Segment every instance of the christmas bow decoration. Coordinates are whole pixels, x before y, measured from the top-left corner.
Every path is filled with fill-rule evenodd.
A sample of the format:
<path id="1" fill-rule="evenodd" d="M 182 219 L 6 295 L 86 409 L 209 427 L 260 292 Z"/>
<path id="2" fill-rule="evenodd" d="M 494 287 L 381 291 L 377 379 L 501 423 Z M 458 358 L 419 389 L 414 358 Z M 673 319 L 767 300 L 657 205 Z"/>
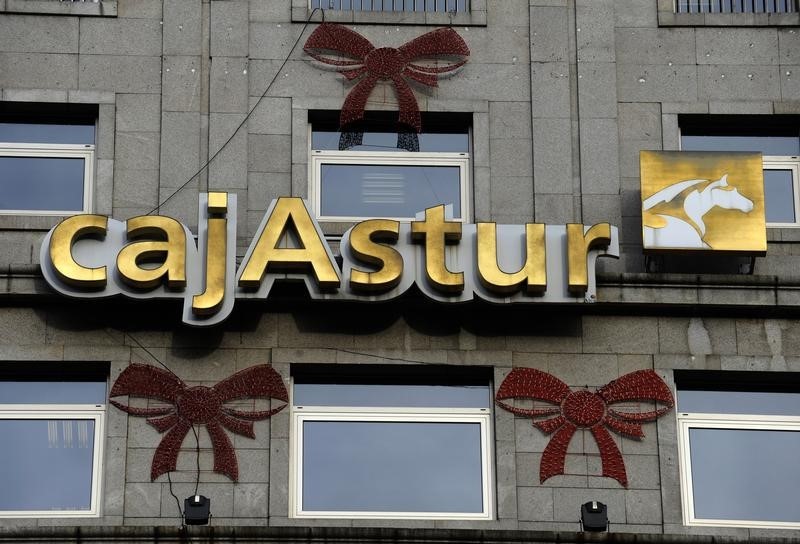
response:
<path id="1" fill-rule="evenodd" d="M 400 113 L 399 122 L 409 126 L 419 132 L 421 128 L 420 112 L 416 99 L 406 79 L 410 79 L 429 87 L 438 87 L 438 75 L 452 72 L 466 63 L 466 59 L 454 60 L 442 66 L 428 66 L 415 63 L 426 57 L 464 57 L 470 54 L 469 48 L 461 37 L 451 28 L 437 29 L 416 38 L 397 48 L 387 47 L 377 48 L 361 35 L 343 26 L 329 23 L 322 23 L 310 35 L 304 46 L 304 51 L 313 58 L 324 64 L 336 67 L 348 80 L 363 78 L 348 94 L 342 107 L 340 118 L 341 127 L 362 119 L 367 99 L 379 80 L 392 81 L 397 95 Z M 342 60 L 326 56 L 326 52 L 349 57 L 354 60 Z"/>
<path id="2" fill-rule="evenodd" d="M 247 398 L 272 398 L 288 402 L 288 393 L 280 376 L 270 365 L 257 365 L 238 372 L 212 387 L 200 386 L 188 386 L 175 375 L 153 366 L 133 363 L 122 372 L 111 389 L 109 397 L 126 396 L 160 400 L 170 405 L 154 408 L 138 408 L 111 401 L 114 406 L 132 415 L 147 417 L 147 422 L 161 433 L 167 432 L 156 449 L 151 468 L 151 480 L 176 469 L 177 457 L 183 441 L 193 425 L 205 425 L 211 441 L 214 459 L 214 471 L 223 474 L 236 481 L 238 477 L 238 463 L 233 446 L 223 428 L 240 435 L 255 439 L 253 421 L 266 419 L 281 410 L 285 405 L 267 411 L 243 411 L 223 406 L 228 401 Z"/>
<path id="3" fill-rule="evenodd" d="M 640 370 L 622 376 L 594 392 L 587 389 L 573 391 L 563 382 L 551 374 L 534 369 L 521 368 L 512 370 L 498 389 L 496 401 L 499 406 L 517 415 L 533 418 L 533 424 L 546 434 L 554 434 L 543 452 L 540 467 L 540 483 L 555 475 L 563 474 L 566 454 L 570 440 L 579 428 L 589 429 L 597 443 L 601 459 L 603 476 L 613 478 L 626 488 L 628 484 L 623 458 L 608 429 L 629 437 L 643 438 L 642 422 L 653 421 L 671 409 L 674 403 L 672 393 L 664 381 L 652 370 Z M 608 406 L 615 403 L 632 401 L 655 401 L 665 406 L 646 412 L 621 411 Z M 547 402 L 559 406 L 527 409 L 514 407 L 502 401 L 513 398 Z"/>

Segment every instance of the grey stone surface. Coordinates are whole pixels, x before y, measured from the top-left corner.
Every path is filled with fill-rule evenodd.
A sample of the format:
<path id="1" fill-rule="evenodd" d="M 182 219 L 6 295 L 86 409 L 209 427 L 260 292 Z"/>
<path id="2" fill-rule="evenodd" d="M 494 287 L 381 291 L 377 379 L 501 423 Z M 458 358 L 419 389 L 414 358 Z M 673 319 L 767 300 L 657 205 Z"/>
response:
<path id="1" fill-rule="evenodd" d="M 579 62 L 615 62 L 614 36 L 614 9 L 613 0 L 604 0 L 584 1 L 578 0 L 576 4 L 576 28 L 577 54 Z"/>
<path id="2" fill-rule="evenodd" d="M 210 111 L 224 113 L 245 113 L 249 110 L 248 97 L 248 82 L 247 71 L 248 63 L 247 59 L 239 57 L 217 57 L 211 59 L 211 88 Z"/>
<path id="3" fill-rule="evenodd" d="M 225 2 L 212 2 L 210 6 L 211 36 L 211 47 L 210 52 L 212 57 L 221 56 L 248 56 L 248 2 L 240 0 Z"/>
<path id="4" fill-rule="evenodd" d="M 650 3 L 642 3 L 635 0 L 618 0 L 615 4 L 616 27 L 656 27 L 658 23 L 656 6 L 654 6 Z"/>
<path id="5" fill-rule="evenodd" d="M 117 13 L 120 17 L 131 18 L 139 18 L 160 19 L 162 12 L 162 2 L 159 0 L 118 0 Z"/>
<path id="6" fill-rule="evenodd" d="M 569 22 L 567 10 L 561 7 L 553 6 L 532 6 L 530 10 L 531 30 L 531 61 L 536 62 L 565 62 L 569 60 L 569 46 L 568 42 L 569 30 Z"/>
<path id="7" fill-rule="evenodd" d="M 619 194 L 618 139 L 618 127 L 616 119 L 586 119 L 581 129 L 582 188 L 584 195 L 607 194 Z"/>
<path id="8" fill-rule="evenodd" d="M 520 487 L 518 493 L 518 508 L 520 521 L 552 521 L 554 518 L 554 490 L 550 488 Z"/>
<path id="9" fill-rule="evenodd" d="M 201 106 L 202 86 L 201 80 L 202 70 L 200 57 L 194 56 L 170 56 L 164 58 L 163 65 L 162 81 L 163 85 L 162 105 L 163 111 L 199 111 Z"/>
<path id="10" fill-rule="evenodd" d="M 174 55 L 189 56 L 196 55 L 201 46 L 202 34 L 202 0 L 165 0 L 163 4 L 163 55 Z"/>
<path id="11" fill-rule="evenodd" d="M 716 29 L 699 29 L 695 31 L 697 46 L 697 64 L 744 64 L 765 65 L 776 64 L 778 52 L 778 36 L 776 31 L 763 29 L 732 28 L 722 32 Z"/>
<path id="12" fill-rule="evenodd" d="M 534 126 L 533 151 L 534 184 L 538 199 L 544 194 L 572 194 L 572 152 L 571 147 L 572 139 L 570 129 L 571 125 L 568 119 L 537 119 Z"/>
<path id="13" fill-rule="evenodd" d="M 544 63 L 535 63 L 531 64 L 532 106 L 534 118 L 569 118 L 571 105 L 570 98 L 570 68 L 567 63 L 557 62 L 548 62 Z"/>
<path id="14" fill-rule="evenodd" d="M 603 318 L 592 316 L 585 316 L 583 320 L 583 348 L 585 352 L 593 353 L 658 353 L 658 322 L 655 318 L 617 317 L 608 316 Z"/>
<path id="15" fill-rule="evenodd" d="M 81 88 L 87 89 L 134 93 L 156 93 L 161 91 L 161 60 L 159 56 L 95 55 L 83 55 L 79 56 L 78 79 Z"/>
<path id="16" fill-rule="evenodd" d="M 65 54 L 78 52 L 78 20 L 74 18 L 65 20 L 53 17 L 42 17 L 31 15 L 23 15 L 15 16 L 7 15 L 0 17 L 0 51 L 9 52 L 36 53 L 54 53 Z"/>
<path id="17" fill-rule="evenodd" d="M 162 26 L 158 20 L 148 19 L 131 19 L 83 18 L 80 22 L 80 46 L 79 50 L 80 54 L 100 55 L 159 56 L 162 49 L 161 44 Z"/>
<path id="18" fill-rule="evenodd" d="M 627 28 L 623 28 L 616 31 L 616 48 L 617 62 L 624 63 L 635 62 L 645 64 L 693 64 L 696 60 L 694 31 L 689 29 Z"/>
<path id="19" fill-rule="evenodd" d="M 703 99 L 727 99 L 750 100 L 754 98 L 764 99 L 768 98 L 775 99 L 779 97 L 781 92 L 779 70 L 777 66 L 763 65 L 704 65 L 698 66 L 698 98 Z"/>
<path id="20" fill-rule="evenodd" d="M 67 89 L 77 87 L 78 77 L 78 59 L 77 55 L 61 54 L 29 53 L 8 53 L 2 52 L 0 56 L 0 87 L 46 89 Z"/>
<path id="21" fill-rule="evenodd" d="M 666 100 L 673 101 L 677 98 L 681 101 L 693 102 L 697 100 L 698 92 L 698 68 L 695 64 L 652 65 L 636 63 L 627 63 L 617 62 L 617 91 L 619 100 L 625 102 L 652 102 Z"/>
<path id="22" fill-rule="evenodd" d="M 578 86 L 581 116 L 588 118 L 615 118 L 617 115 L 616 72 L 614 63 L 586 63 L 579 64 L 578 76 L 580 81 Z"/>
<path id="23" fill-rule="evenodd" d="M 143 94 L 119 94 L 116 98 L 116 122 L 118 131 L 131 132 L 157 132 L 160 127 L 160 107 L 161 103 L 160 96 L 156 94 L 149 95 Z"/>

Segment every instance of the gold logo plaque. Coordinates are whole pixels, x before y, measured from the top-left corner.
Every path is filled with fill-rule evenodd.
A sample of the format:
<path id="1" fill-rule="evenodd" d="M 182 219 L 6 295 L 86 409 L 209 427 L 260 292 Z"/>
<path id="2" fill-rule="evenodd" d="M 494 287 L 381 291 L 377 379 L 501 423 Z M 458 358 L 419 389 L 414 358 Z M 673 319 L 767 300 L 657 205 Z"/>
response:
<path id="1" fill-rule="evenodd" d="M 766 227 L 764 203 L 763 163 L 761 153 L 653 151 L 640 151 L 643 243 L 644 251 L 695 251 L 764 254 L 766 250 Z"/>

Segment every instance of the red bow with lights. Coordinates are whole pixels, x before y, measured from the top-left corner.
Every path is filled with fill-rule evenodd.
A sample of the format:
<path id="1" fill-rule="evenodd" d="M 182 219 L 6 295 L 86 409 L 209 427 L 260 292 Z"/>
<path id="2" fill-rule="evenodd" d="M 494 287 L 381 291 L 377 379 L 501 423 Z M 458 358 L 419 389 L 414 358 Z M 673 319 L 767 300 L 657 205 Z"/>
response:
<path id="1" fill-rule="evenodd" d="M 652 370 L 640 370 L 622 376 L 594 392 L 585 389 L 573 391 L 563 382 L 551 374 L 534 369 L 522 368 L 512 370 L 500 386 L 496 396 L 497 404 L 512 413 L 534 419 L 546 416 L 556 416 L 533 421 L 533 425 L 547 434 L 555 433 L 543 452 L 540 467 L 540 483 L 555 475 L 563 474 L 566 454 L 570 440 L 579 428 L 589 428 L 599 448 L 603 476 L 614 478 L 626 488 L 628 484 L 623 458 L 608 429 L 629 437 L 644 438 L 641 422 L 653 421 L 671 409 L 674 403 L 672 393 L 664 381 Z M 666 406 L 649 412 L 618 411 L 608 405 L 615 403 L 632 401 L 656 401 Z M 526 409 L 514 407 L 500 401 L 513 398 L 538 400 L 559 405 L 559 407 Z"/>
<path id="2" fill-rule="evenodd" d="M 147 422 L 161 433 L 168 431 L 156 449 L 151 468 L 151 480 L 176 469 L 177 457 L 183 441 L 194 424 L 205 425 L 211 440 L 214 458 L 214 471 L 223 474 L 236 481 L 238 477 L 238 463 L 233 446 L 223 428 L 240 435 L 255 439 L 253 421 L 266 419 L 281 410 L 285 405 L 267 411 L 243 411 L 225 407 L 224 403 L 237 399 L 252 398 L 274 398 L 288 403 L 288 393 L 280 376 L 270 365 L 257 365 L 238 372 L 212 387 L 200 386 L 188 386 L 175 375 L 150 365 L 132 364 L 119 375 L 108 396 L 113 397 L 125 395 L 164 401 L 171 406 L 155 408 L 140 408 L 128 406 L 112 400 L 114 406 L 132 415 L 147 417 Z"/>
<path id="3" fill-rule="evenodd" d="M 363 118 L 366 101 L 379 80 L 392 81 L 397 94 L 400 113 L 399 122 L 414 128 L 418 133 L 421 129 L 420 114 L 416 99 L 405 77 L 429 87 L 438 87 L 438 75 L 453 71 L 466 63 L 466 59 L 451 62 L 443 66 L 429 66 L 413 63 L 426 57 L 455 56 L 468 56 L 470 51 L 463 39 L 450 28 L 437 29 L 414 39 L 397 48 L 385 47 L 377 48 L 361 35 L 341 25 L 322 23 L 309 37 L 304 46 L 305 52 L 313 58 L 325 64 L 334 66 L 350 81 L 366 75 L 348 94 L 342 107 L 340 122 L 341 127 Z M 341 60 L 325 56 L 326 51 L 350 57 L 356 60 Z"/>

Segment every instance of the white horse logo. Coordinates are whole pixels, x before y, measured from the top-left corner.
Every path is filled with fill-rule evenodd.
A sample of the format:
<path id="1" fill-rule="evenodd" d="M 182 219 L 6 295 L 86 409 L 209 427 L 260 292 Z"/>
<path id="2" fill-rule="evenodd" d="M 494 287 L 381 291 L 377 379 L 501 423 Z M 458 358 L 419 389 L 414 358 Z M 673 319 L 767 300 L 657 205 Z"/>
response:
<path id="1" fill-rule="evenodd" d="M 754 202 L 740 194 L 736 188 L 728 186 L 727 173 L 718 180 L 710 182 L 702 179 L 681 181 L 664 188 L 643 201 L 643 223 L 645 247 L 686 248 L 711 248 L 704 240 L 706 228 L 703 218 L 711 209 L 717 206 L 724 209 L 732 209 L 747 213 L 753 210 Z M 675 213 L 674 206 L 669 206 L 673 210 L 664 210 L 665 214 L 651 210 L 660 204 L 671 203 L 680 204 L 680 195 L 683 195 L 682 213 L 678 210 L 680 217 L 666 213 Z M 691 188 L 703 183 L 709 183 L 704 189 Z"/>

